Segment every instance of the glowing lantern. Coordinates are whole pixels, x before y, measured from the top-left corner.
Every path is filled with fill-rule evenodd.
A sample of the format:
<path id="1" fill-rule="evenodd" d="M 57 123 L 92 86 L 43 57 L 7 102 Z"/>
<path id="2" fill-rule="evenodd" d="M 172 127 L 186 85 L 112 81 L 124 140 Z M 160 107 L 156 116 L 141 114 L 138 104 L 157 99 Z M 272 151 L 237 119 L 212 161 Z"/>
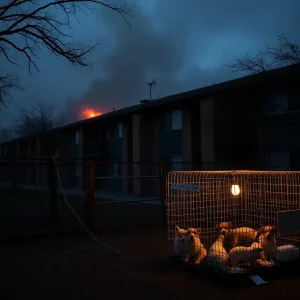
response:
<path id="1" fill-rule="evenodd" d="M 240 193 L 240 188 L 238 184 L 233 184 L 231 187 L 231 192 L 233 196 L 238 196 Z"/>

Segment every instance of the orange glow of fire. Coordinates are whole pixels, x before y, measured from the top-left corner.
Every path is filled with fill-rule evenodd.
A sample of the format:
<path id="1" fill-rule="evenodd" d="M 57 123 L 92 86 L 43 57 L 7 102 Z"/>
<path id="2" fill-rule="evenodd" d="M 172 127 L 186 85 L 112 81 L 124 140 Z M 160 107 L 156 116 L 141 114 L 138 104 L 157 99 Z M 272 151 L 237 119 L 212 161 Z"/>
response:
<path id="1" fill-rule="evenodd" d="M 101 113 L 96 111 L 93 109 L 86 109 L 83 111 L 83 116 L 84 114 L 85 118 L 91 118 L 96 117 L 100 115 L 101 115 Z"/>

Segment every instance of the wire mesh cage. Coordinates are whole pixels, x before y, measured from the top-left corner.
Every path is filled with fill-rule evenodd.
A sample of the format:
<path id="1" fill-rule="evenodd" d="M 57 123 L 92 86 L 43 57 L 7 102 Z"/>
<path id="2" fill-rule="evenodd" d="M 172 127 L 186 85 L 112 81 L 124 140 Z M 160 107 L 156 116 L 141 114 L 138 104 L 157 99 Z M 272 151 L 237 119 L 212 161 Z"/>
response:
<path id="1" fill-rule="evenodd" d="M 300 243 L 300 172 L 272 171 L 178 171 L 167 174 L 166 201 L 166 208 L 168 228 L 168 237 L 172 244 L 172 254 L 187 262 L 194 264 L 201 264 L 205 263 L 213 266 L 216 271 L 231 273 L 244 273 L 259 267 L 270 267 L 298 260 L 300 253 L 299 249 Z"/>

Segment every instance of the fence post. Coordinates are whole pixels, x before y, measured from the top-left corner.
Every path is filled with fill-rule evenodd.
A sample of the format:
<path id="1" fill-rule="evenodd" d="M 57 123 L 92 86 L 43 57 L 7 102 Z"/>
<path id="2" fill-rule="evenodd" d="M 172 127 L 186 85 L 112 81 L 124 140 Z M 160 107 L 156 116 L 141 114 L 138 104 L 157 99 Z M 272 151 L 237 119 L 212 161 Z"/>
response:
<path id="1" fill-rule="evenodd" d="M 59 216 L 58 207 L 57 186 L 57 175 L 55 162 L 51 159 L 53 158 L 48 158 L 47 161 L 47 174 L 48 178 L 47 179 L 47 183 L 49 194 L 49 205 L 50 217 L 56 221 Z M 25 184 L 29 184 L 27 179 Z M 28 174 L 28 173 L 29 172 L 25 173 Z M 28 180 L 28 175 L 27 178 Z"/>
<path id="2" fill-rule="evenodd" d="M 90 172 L 90 159 L 86 159 L 88 160 L 85 160 L 85 181 L 86 179 L 85 186 L 86 193 L 85 202 L 85 224 L 89 229 L 89 211 L 90 193 L 90 183 L 91 179 Z"/>
<path id="3" fill-rule="evenodd" d="M 90 182 L 90 188 L 91 192 L 90 197 L 90 227 L 93 231 L 95 228 L 95 190 L 95 161 L 91 159 L 90 162 L 90 173 L 91 177 Z"/>
<path id="4" fill-rule="evenodd" d="M 13 160 L 12 163 L 12 172 L 11 170 L 12 174 L 11 172 L 12 176 L 12 192 L 15 192 L 17 188 L 17 186 L 16 181 L 17 181 L 16 177 L 17 177 L 19 173 L 17 172 L 18 166 L 17 161 Z"/>
<path id="5" fill-rule="evenodd" d="M 95 189 L 94 185 L 95 181 L 94 174 L 94 165 L 95 163 L 89 158 L 85 161 L 86 177 L 86 189 L 85 210 L 85 222 L 88 229 L 93 229 L 94 225 L 94 207 Z"/>
<path id="6" fill-rule="evenodd" d="M 161 162 L 159 163 L 160 171 L 160 197 L 162 209 L 162 220 L 163 224 L 166 224 L 166 216 L 165 199 L 165 185 L 164 170 L 163 163 Z"/>

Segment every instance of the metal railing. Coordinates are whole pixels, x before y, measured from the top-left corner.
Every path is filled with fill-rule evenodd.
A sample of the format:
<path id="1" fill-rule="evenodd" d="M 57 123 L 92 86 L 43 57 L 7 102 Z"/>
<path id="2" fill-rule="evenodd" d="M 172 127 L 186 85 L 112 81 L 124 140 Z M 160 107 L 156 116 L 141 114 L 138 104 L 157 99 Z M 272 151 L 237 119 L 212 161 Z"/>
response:
<path id="1" fill-rule="evenodd" d="M 130 215 L 134 213 L 138 215 L 148 210 L 153 212 L 153 219 L 157 218 L 159 209 L 164 220 L 165 216 L 164 204 L 165 194 L 165 177 L 170 168 L 166 163 L 158 162 L 132 162 L 100 161 L 93 158 L 78 159 L 64 158 L 57 158 L 56 163 L 58 167 L 63 188 L 68 200 L 82 218 L 88 229 L 95 229 L 95 221 L 99 223 L 99 219 L 107 219 L 107 215 L 111 214 L 111 219 L 124 219 L 122 213 Z M 2 203 L 5 196 L 10 202 L 13 194 L 25 191 L 29 193 L 26 201 L 30 202 L 30 193 L 39 193 L 35 203 L 39 206 L 43 202 L 48 207 L 50 194 L 49 183 L 49 169 L 53 163 L 53 159 L 48 157 L 0 157 L 0 194 L 5 190 L 6 195 L 1 197 Z M 55 176 L 55 195 L 58 199 L 59 210 L 65 214 L 68 209 L 63 203 L 62 192 Z M 32 207 L 32 212 L 38 214 L 38 210 Z M 117 169 L 116 164 L 122 166 Z M 29 204 L 26 208 L 29 212 Z M 44 208 L 46 210 L 51 208 Z"/>
<path id="2" fill-rule="evenodd" d="M 117 218 L 119 206 L 124 210 L 123 213 L 133 214 L 132 204 L 136 204 L 135 209 L 140 208 L 138 215 L 144 215 L 143 225 L 148 218 L 151 224 L 151 217 L 146 210 L 152 211 L 153 214 L 152 219 L 160 219 L 164 224 L 165 220 L 165 177 L 170 169 L 184 169 L 187 165 L 189 170 L 192 163 L 173 163 L 153 162 L 135 162 L 113 161 L 100 161 L 91 158 L 88 165 L 90 169 L 91 175 L 87 176 L 87 183 L 89 186 L 88 190 L 92 192 L 88 194 L 87 202 L 89 223 L 90 229 L 94 228 L 98 229 L 97 222 L 99 223 L 99 210 L 105 210 L 109 211 L 108 207 L 116 212 L 111 212 L 111 222 Z M 98 190 L 108 192 L 97 196 Z M 140 221 L 136 220 L 136 226 L 140 226 Z M 128 208 L 130 204 L 132 208 Z M 149 205 L 147 209 L 145 205 Z M 155 205 L 157 209 L 154 209 Z M 116 174 L 111 174 L 113 172 Z"/>

